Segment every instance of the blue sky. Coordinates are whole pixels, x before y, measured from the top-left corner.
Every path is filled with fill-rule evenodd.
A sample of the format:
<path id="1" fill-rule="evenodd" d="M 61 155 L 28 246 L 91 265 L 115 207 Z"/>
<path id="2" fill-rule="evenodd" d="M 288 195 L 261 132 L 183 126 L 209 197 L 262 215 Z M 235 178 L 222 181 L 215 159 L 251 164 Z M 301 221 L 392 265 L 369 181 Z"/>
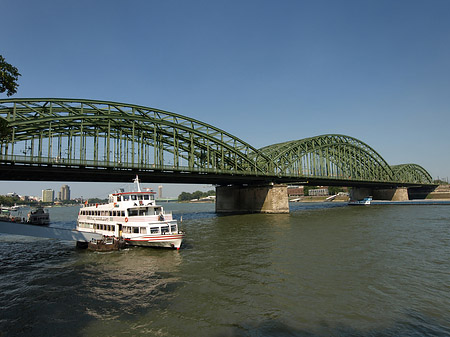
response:
<path id="1" fill-rule="evenodd" d="M 2 32 L 0 39 L 0 53 L 21 72 L 19 92 L 13 97 L 57 97 L 98 99 L 136 104 L 167 110 L 201 120 L 225 130 L 258 148 L 275 143 L 330 133 L 345 134 L 359 139 L 374 148 L 389 164 L 416 163 L 427 169 L 435 179 L 450 177 L 450 110 L 450 1 L 382 0 L 277 1 L 247 0 L 86 1 L 45 1 L 1 0 Z M 21 184 L 0 182 L 0 194 L 22 190 Z M 33 183 L 25 186 L 39 195 L 42 183 Z M 98 184 L 103 192 L 113 190 L 109 184 Z M 169 186 L 168 194 L 178 194 L 179 187 Z M 198 189 L 198 186 L 184 187 L 180 190 Z"/>

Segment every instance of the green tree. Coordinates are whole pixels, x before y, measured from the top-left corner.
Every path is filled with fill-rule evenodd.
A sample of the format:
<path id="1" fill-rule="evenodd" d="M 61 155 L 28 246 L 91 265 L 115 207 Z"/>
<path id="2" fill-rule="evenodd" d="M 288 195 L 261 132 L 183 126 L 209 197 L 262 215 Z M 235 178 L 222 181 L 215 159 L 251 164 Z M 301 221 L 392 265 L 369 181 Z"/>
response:
<path id="1" fill-rule="evenodd" d="M 17 92 L 17 87 L 19 86 L 17 82 L 18 78 L 21 74 L 19 73 L 17 68 L 6 62 L 6 61 L 2 55 L 0 55 L 0 93 L 7 92 L 7 96 L 11 96 Z"/>
<path id="2" fill-rule="evenodd" d="M 192 194 L 187 192 L 183 192 L 178 196 L 178 200 L 181 201 L 188 201 L 192 199 L 193 199 Z"/>

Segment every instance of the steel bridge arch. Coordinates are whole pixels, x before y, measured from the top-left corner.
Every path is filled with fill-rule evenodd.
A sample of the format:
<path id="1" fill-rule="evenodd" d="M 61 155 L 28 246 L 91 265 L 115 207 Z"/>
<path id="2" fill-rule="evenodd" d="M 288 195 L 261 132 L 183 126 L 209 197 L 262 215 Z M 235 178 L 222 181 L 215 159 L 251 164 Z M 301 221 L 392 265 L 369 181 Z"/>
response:
<path id="1" fill-rule="evenodd" d="M 392 182 L 396 180 L 395 175 L 388 163 L 374 150 L 370 146 L 355 138 L 343 135 L 335 134 L 328 134 L 319 136 L 276 144 L 264 147 L 259 150 L 272 161 L 274 166 L 280 169 L 279 174 L 288 175 L 298 174 L 304 176 L 327 177 L 339 179 Z"/>
<path id="2" fill-rule="evenodd" d="M 427 183 L 432 184 L 433 180 L 431 176 L 424 168 L 419 165 L 415 164 L 401 164 L 397 165 L 391 166 L 397 178 L 401 181 L 406 181 L 412 183 L 416 183 L 420 184 Z"/>
<path id="3" fill-rule="evenodd" d="M 393 186 L 399 184 L 432 184 L 432 178 L 426 170 L 415 164 L 391 166 L 372 148 L 358 139 L 344 135 L 330 134 L 276 144 L 257 149 L 229 133 L 206 123 L 174 113 L 142 106 L 95 100 L 44 98 L 0 99 L 0 116 L 7 121 L 10 132 L 9 137 L 0 141 L 0 158 L 3 163 L 107 169 L 171 172 L 205 174 L 214 174 L 216 181 L 221 182 L 226 175 L 229 181 L 237 181 L 232 176 L 263 182 L 296 182 L 309 177 L 324 181 L 336 180 L 362 182 L 388 183 Z"/>
<path id="4" fill-rule="evenodd" d="M 177 170 L 250 173 L 255 175 L 268 174 L 271 169 L 269 160 L 260 160 L 261 154 L 258 150 L 236 137 L 220 129 L 206 123 L 174 113 L 142 106 L 96 100 L 40 98 L 36 99 L 0 99 L 0 117 L 6 119 L 11 130 L 10 141 L 2 144 L 1 155 L 17 154 L 17 147 L 21 148 L 23 160 L 31 159 L 46 163 L 59 163 L 102 167 L 115 167 L 125 165 L 129 167 L 143 169 L 168 168 Z M 14 155 L 16 160 L 21 156 Z"/>

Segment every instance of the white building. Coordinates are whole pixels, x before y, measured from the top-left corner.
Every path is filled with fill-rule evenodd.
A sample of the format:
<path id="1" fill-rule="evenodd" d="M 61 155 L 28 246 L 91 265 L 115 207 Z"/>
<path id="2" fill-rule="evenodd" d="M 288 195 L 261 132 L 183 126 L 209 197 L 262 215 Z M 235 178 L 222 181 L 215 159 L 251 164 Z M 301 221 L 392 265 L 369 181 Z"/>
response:
<path id="1" fill-rule="evenodd" d="M 54 190 L 50 189 L 45 189 L 47 190 L 42 190 L 42 201 L 45 202 L 54 202 Z"/>

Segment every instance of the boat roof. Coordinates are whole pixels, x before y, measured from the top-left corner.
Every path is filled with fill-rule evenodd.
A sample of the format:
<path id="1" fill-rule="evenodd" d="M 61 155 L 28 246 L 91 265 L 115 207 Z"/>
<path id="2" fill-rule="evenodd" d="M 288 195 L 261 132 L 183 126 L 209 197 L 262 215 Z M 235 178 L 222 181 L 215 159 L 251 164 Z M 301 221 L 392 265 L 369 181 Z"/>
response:
<path id="1" fill-rule="evenodd" d="M 113 193 L 112 195 L 116 196 L 117 195 L 123 195 L 140 194 L 156 194 L 156 192 L 152 191 L 147 191 L 141 192 L 137 191 L 135 192 L 121 192 Z"/>

